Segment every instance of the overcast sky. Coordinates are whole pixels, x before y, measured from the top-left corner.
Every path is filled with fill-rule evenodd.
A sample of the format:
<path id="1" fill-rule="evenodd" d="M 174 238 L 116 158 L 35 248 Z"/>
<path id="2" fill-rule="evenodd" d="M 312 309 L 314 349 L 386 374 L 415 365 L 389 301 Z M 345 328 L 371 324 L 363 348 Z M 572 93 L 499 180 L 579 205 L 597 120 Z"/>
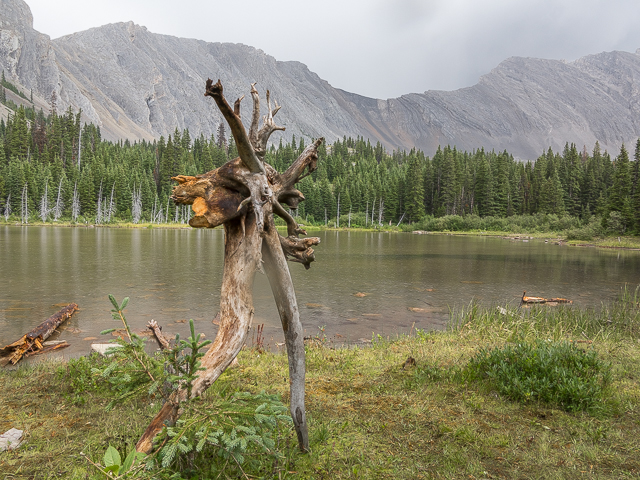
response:
<path id="1" fill-rule="evenodd" d="M 297 60 L 335 87 L 370 97 L 389 98 L 408 93 L 430 90 L 453 90 L 475 84 L 479 78 L 510 56 L 573 60 L 585 55 L 615 50 L 634 52 L 640 47 L 640 2 L 636 0 L 253 0 L 232 1 L 194 0 L 26 0 L 32 10 L 35 29 L 54 38 L 110 23 L 132 21 L 147 28 L 151 32 L 216 42 L 243 43 L 260 49 L 279 60 Z"/>

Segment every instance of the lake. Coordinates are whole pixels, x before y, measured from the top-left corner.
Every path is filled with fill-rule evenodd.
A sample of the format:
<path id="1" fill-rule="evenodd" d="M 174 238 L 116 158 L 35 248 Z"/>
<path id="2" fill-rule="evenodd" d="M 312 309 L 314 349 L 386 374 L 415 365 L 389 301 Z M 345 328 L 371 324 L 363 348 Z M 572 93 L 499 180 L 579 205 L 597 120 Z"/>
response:
<path id="1" fill-rule="evenodd" d="M 385 336 L 411 332 L 411 328 L 430 329 L 444 328 L 451 307 L 465 306 L 474 300 L 487 304 L 518 304 L 523 291 L 533 296 L 570 298 L 580 307 L 614 299 L 624 284 L 640 284 L 640 251 L 572 247 L 535 240 L 512 240 L 500 238 L 394 233 L 322 231 L 314 234 L 322 239 L 310 271 L 295 263 L 290 265 L 306 336 L 323 335 L 342 343 L 371 339 L 373 333 Z M 212 322 L 218 310 L 223 261 L 224 232 L 219 229 L 132 229 L 69 227 L 0 226 L 0 345 L 11 343 L 59 309 L 61 304 L 76 302 L 80 309 L 54 338 L 69 340 L 68 356 L 88 352 L 89 343 L 114 337 L 100 336 L 99 331 L 122 326 L 111 318 L 108 293 L 121 300 L 128 295 L 131 299 L 125 313 L 134 331 L 141 331 L 152 317 L 170 334 L 188 335 L 188 318 L 195 321 L 197 331 L 212 339 L 218 329 Z M 265 343 L 272 347 L 283 341 L 278 315 L 266 277 L 257 273 L 254 289 L 255 325 L 264 324 Z"/>

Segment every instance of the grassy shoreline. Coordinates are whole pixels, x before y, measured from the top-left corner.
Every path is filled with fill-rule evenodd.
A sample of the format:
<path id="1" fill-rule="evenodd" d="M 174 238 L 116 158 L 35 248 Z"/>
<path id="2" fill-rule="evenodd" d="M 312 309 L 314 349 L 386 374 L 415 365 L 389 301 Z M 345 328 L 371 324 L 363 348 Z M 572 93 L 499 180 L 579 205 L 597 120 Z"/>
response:
<path id="1" fill-rule="evenodd" d="M 390 340 L 377 336 L 369 347 L 336 349 L 318 338 L 307 345 L 307 406 L 312 451 L 304 456 L 296 451 L 295 433 L 290 429 L 281 432 L 276 446 L 282 457 L 276 462 L 266 460 L 256 469 L 246 472 L 246 478 L 356 478 L 433 479 L 446 478 L 563 479 L 570 478 L 631 479 L 640 476 L 640 293 L 625 291 L 620 300 L 597 309 L 560 308 L 508 309 L 506 314 L 472 305 L 455 313 L 447 331 L 417 333 Z M 160 406 L 160 399 L 140 396 L 107 412 L 104 406 L 114 395 L 99 387 L 101 380 L 84 367 L 46 360 L 39 364 L 0 372 L 0 432 L 13 427 L 25 430 L 27 443 L 16 451 L 0 454 L 0 472 L 7 478 L 105 478 L 79 452 L 99 463 L 109 444 L 126 455 Z M 485 382 L 458 381 L 455 374 L 481 347 L 492 348 L 539 339 L 571 342 L 587 352 L 593 350 L 612 367 L 612 383 L 599 411 L 569 413 L 558 405 L 539 402 L 519 403 L 506 398 Z M 240 368 L 229 369 L 197 404 L 203 409 L 235 391 L 257 393 L 264 390 L 288 403 L 288 375 L 286 354 L 244 349 L 239 356 Z M 188 455 L 180 468 L 158 470 L 147 478 L 196 478 L 217 478 L 214 474 L 193 473 Z M 87 365 L 98 365 L 102 360 L 91 356 Z M 415 365 L 406 363 L 408 357 L 415 358 Z"/>

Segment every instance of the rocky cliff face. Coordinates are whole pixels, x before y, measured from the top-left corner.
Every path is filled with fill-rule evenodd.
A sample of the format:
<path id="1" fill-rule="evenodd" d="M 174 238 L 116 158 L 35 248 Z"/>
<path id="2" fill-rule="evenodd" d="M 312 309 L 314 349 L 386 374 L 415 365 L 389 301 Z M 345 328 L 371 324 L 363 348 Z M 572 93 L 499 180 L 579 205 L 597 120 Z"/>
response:
<path id="1" fill-rule="evenodd" d="M 213 102 L 203 96 L 206 78 L 221 79 L 229 99 L 248 93 L 250 83 L 258 82 L 258 90 L 271 89 L 272 97 L 283 106 L 276 120 L 287 128 L 283 138 L 325 136 L 329 142 L 345 136 L 362 136 L 392 149 L 417 147 L 431 155 L 438 145 L 454 145 L 465 150 L 480 148 L 508 151 L 520 158 L 535 158 L 549 147 L 559 151 L 567 141 L 591 149 L 597 139 L 604 148 L 616 153 L 622 142 L 634 143 L 640 135 L 640 54 L 613 52 L 590 56 L 571 62 L 512 57 L 481 78 L 476 86 L 450 92 L 432 91 L 385 100 L 372 99 L 335 89 L 299 62 L 281 62 L 257 49 L 239 44 L 214 43 L 155 34 L 133 23 L 112 24 L 52 40 L 32 29 L 32 14 L 23 0 L 0 0 L 0 64 L 8 77 L 47 100 L 57 91 L 59 110 L 82 108 L 86 120 L 100 125 L 105 138 L 149 139 L 171 134 L 177 128 L 189 128 L 192 135 L 213 134 L 222 119 Z M 244 101 L 243 118 L 249 118 L 250 101 Z"/>
<path id="2" fill-rule="evenodd" d="M 38 91 L 51 91 L 54 86 L 59 83 L 59 71 L 55 59 L 55 54 L 48 36 L 39 33 L 33 29 L 33 18 L 29 8 L 23 1 L 7 0 L 0 0 L 0 63 L 8 79 L 17 79 L 24 87 Z"/>

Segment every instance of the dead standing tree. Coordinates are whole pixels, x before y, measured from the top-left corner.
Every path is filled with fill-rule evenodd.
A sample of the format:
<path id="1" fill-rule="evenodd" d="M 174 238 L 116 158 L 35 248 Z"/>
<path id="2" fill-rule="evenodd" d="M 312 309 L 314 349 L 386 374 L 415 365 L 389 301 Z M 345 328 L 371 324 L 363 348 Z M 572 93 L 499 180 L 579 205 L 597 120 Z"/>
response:
<path id="1" fill-rule="evenodd" d="M 303 264 L 307 270 L 314 259 L 313 246 L 319 243 L 319 238 L 312 237 L 301 239 L 300 234 L 306 235 L 282 204 L 294 209 L 306 198 L 294 185 L 317 169 L 317 149 L 324 139 L 320 138 L 307 147 L 286 172 L 281 174 L 264 161 L 269 136 L 275 131 L 285 129 L 275 124 L 273 118 L 280 107 L 272 109 L 268 90 L 266 96 L 268 112 L 263 118 L 263 125 L 259 128 L 260 104 L 258 92 L 252 83 L 253 112 L 248 135 L 240 117 L 240 103 L 243 97 L 235 101 L 233 109 L 226 101 L 220 81 L 215 84 L 209 79 L 206 84 L 205 95 L 213 98 L 230 127 L 240 156 L 213 171 L 195 177 L 182 175 L 173 178 L 180 184 L 174 187 L 172 198 L 177 204 L 191 204 L 195 215 L 189 222 L 192 227 L 209 229 L 224 224 L 225 234 L 225 253 L 220 306 L 220 327 L 215 340 L 202 360 L 202 370 L 192 386 L 191 398 L 199 396 L 216 380 L 238 354 L 246 339 L 251 326 L 254 313 L 252 294 L 253 281 L 256 271 L 264 269 L 270 283 L 284 331 L 289 363 L 290 385 L 290 409 L 301 450 L 308 451 L 308 438 L 305 409 L 305 356 L 302 327 L 294 289 L 286 259 Z M 186 389 L 175 392 L 150 424 L 136 446 L 138 451 L 150 453 L 153 439 L 165 423 L 174 424 L 180 414 L 180 402 L 186 399 Z M 281 236 L 275 228 L 274 214 L 284 219 L 287 225 L 287 237 Z"/>

